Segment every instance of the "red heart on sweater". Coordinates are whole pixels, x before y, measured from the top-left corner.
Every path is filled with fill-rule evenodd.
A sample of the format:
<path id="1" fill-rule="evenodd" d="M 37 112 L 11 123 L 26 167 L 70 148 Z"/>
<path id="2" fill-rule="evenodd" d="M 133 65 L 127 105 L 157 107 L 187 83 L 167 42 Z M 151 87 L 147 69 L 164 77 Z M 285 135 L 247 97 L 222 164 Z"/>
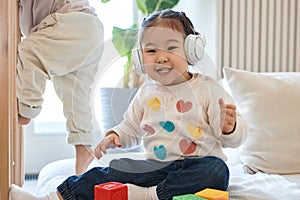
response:
<path id="1" fill-rule="evenodd" d="M 176 104 L 176 109 L 177 107 L 178 112 L 183 113 L 188 112 L 192 107 L 192 103 L 190 101 L 184 102 L 183 100 L 179 100 Z"/>
<path id="2" fill-rule="evenodd" d="M 184 139 L 182 139 L 179 144 L 181 152 L 185 155 L 192 154 L 194 152 L 195 152 L 197 146 L 194 142 L 190 141 L 190 143 L 188 140 Z"/>
<path id="3" fill-rule="evenodd" d="M 155 131 L 151 126 L 147 125 L 146 124 L 143 128 L 143 130 L 147 132 L 151 135 L 152 135 L 156 132 Z"/>

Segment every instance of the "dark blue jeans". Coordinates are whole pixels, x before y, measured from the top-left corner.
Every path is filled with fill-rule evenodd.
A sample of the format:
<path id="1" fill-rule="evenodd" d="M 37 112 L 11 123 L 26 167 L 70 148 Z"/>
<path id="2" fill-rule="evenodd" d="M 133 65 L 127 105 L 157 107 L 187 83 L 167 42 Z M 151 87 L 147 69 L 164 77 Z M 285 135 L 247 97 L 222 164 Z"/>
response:
<path id="1" fill-rule="evenodd" d="M 173 196 L 185 194 L 192 194 L 206 188 L 210 188 L 222 190 L 227 190 L 229 179 L 229 171 L 227 166 L 224 161 L 216 157 L 208 156 L 209 157 L 197 158 L 186 158 L 182 160 L 166 163 L 150 160 L 134 160 L 125 158 L 111 161 L 109 167 L 96 167 L 79 176 L 72 176 L 66 179 L 57 189 L 62 196 L 64 200 L 94 200 L 94 185 L 112 181 L 124 183 L 129 183 L 144 187 L 148 187 L 157 185 L 157 194 L 160 200 L 171 200 Z"/>

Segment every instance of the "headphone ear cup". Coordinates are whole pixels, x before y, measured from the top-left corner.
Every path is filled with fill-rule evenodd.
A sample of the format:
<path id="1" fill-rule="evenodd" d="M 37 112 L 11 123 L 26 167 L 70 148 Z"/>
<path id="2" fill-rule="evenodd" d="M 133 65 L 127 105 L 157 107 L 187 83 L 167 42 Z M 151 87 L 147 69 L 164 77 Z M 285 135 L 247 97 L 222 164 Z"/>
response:
<path id="1" fill-rule="evenodd" d="M 140 49 L 138 47 L 137 49 L 133 49 L 132 52 L 132 60 L 135 67 L 135 69 L 137 73 L 138 74 L 140 75 L 145 73 L 143 65 L 142 57 L 142 53 Z"/>
<path id="2" fill-rule="evenodd" d="M 201 34 L 199 35 L 190 34 L 186 37 L 184 47 L 186 56 L 188 63 L 192 65 L 199 61 L 203 58 L 205 52 L 205 48 L 206 42 L 204 35 Z"/>

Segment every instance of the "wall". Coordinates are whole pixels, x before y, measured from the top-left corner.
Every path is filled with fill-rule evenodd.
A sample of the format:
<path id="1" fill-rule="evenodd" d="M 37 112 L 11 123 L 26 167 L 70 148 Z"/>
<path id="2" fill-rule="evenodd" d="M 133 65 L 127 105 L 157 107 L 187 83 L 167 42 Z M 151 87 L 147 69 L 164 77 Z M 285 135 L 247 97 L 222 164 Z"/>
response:
<path id="1" fill-rule="evenodd" d="M 220 75 L 216 66 L 217 54 L 217 0 L 187 0 L 181 0 L 178 4 L 174 9 L 177 10 L 184 11 L 191 20 L 194 25 L 196 31 L 200 32 L 205 35 L 207 43 L 205 50 L 206 50 L 206 54 L 204 57 L 197 65 L 196 71 L 200 71 L 217 79 L 218 79 Z"/>
<path id="2" fill-rule="evenodd" d="M 24 168 L 25 174 L 35 174 L 39 172 L 42 168 L 44 166 L 48 163 L 56 160 L 73 157 L 74 155 L 74 147 L 66 143 L 66 134 L 34 134 L 33 127 L 33 123 L 28 124 L 30 125 L 25 126 L 24 130 L 25 134 L 24 139 L 24 155 L 25 159 L 24 164 L 25 170 Z"/>
<path id="3" fill-rule="evenodd" d="M 223 0 L 219 2 L 218 22 L 219 20 L 218 34 L 219 32 L 218 43 L 219 48 L 218 57 L 218 66 L 220 69 L 224 66 L 256 72 L 293 72 L 300 71 L 300 11 L 300 1 L 294 0 L 249 1 L 227 0 Z"/>

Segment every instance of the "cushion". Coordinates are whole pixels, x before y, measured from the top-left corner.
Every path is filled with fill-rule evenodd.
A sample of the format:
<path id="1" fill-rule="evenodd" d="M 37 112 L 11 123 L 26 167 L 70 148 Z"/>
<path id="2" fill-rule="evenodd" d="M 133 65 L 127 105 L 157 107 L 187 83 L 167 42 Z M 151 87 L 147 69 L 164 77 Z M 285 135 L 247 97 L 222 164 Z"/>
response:
<path id="1" fill-rule="evenodd" d="M 123 120 L 123 115 L 127 109 L 131 101 L 135 95 L 138 89 L 134 88 L 100 88 L 101 114 L 101 128 L 103 131 L 107 131 L 107 130 L 112 128 Z"/>
<path id="2" fill-rule="evenodd" d="M 230 89 L 232 95 L 235 100 L 239 110 L 249 124 L 250 130 L 247 138 L 240 150 L 241 154 L 241 158 L 248 172 L 253 173 L 260 171 L 266 173 L 287 174 L 300 173 L 300 147 L 299 143 L 300 139 L 300 73 L 256 73 L 228 68 L 224 68 L 224 75 Z"/>
<path id="3" fill-rule="evenodd" d="M 100 123 L 101 129 L 105 132 L 121 122 L 123 120 L 123 116 L 132 100 L 134 97 L 138 89 L 136 88 L 100 88 L 100 104 L 101 116 Z M 113 153 L 139 152 L 143 152 L 144 150 L 143 146 L 142 144 L 138 146 L 131 149 L 125 149 L 127 150 L 116 148 L 113 149 Z"/>

